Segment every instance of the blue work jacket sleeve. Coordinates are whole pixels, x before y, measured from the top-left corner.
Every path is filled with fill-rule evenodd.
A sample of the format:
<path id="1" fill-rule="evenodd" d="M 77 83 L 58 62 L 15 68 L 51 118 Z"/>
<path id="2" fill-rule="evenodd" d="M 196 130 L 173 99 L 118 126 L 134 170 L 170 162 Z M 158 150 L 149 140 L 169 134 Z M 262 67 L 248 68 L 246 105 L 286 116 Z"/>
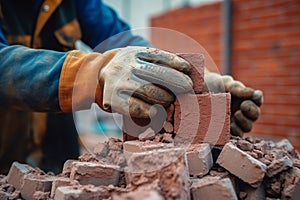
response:
<path id="1" fill-rule="evenodd" d="M 61 69 L 65 60 L 67 53 L 51 51 L 49 50 L 37 50 L 18 45 L 8 46 L 1 41 L 0 44 L 0 107 L 9 107 L 23 110 L 36 111 L 60 112 L 58 97 L 58 88 Z M 1 37 L 1 30 L 0 35 Z"/>
<path id="2" fill-rule="evenodd" d="M 102 53 L 106 51 L 111 49 L 129 46 L 150 46 L 149 42 L 137 35 L 133 35 L 128 24 L 121 20 L 115 11 L 111 8 L 99 0 L 91 0 L 87 2 L 86 0 L 77 0 L 77 14 L 78 18 L 81 28 L 83 37 L 82 38 L 83 41 L 96 51 Z"/>

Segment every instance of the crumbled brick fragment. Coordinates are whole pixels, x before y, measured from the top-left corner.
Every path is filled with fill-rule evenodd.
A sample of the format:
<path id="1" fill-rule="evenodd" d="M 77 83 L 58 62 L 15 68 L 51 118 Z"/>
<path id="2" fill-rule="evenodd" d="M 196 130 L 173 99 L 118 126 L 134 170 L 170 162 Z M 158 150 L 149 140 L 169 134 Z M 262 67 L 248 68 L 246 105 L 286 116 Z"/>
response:
<path id="1" fill-rule="evenodd" d="M 79 184 L 78 181 L 73 180 L 73 181 L 68 178 L 64 177 L 57 177 L 52 183 L 51 191 L 50 196 L 52 198 L 54 198 L 55 194 L 57 188 L 63 186 L 68 186 L 75 185 Z"/>
<path id="2" fill-rule="evenodd" d="M 266 175 L 269 177 L 275 176 L 275 175 L 292 167 L 293 166 L 293 162 L 288 156 L 284 156 L 284 157 L 277 160 L 275 160 L 268 166 Z"/>
<path id="3" fill-rule="evenodd" d="M 240 183 L 239 186 L 239 191 L 240 189 L 239 195 L 244 193 L 244 195 L 242 198 L 240 195 L 240 199 L 243 200 L 265 200 L 266 196 L 266 194 L 265 189 L 263 185 L 261 185 L 257 188 L 254 188 L 250 186 L 249 185 L 244 183 Z"/>
<path id="4" fill-rule="evenodd" d="M 103 185 L 118 185 L 118 183 L 120 172 L 120 167 L 116 165 L 108 165 L 99 163 L 85 162 L 76 162 L 73 166 L 71 171 L 70 178 L 72 180 L 76 180 L 81 184 L 83 185 L 92 184 L 96 186 Z"/>
<path id="5" fill-rule="evenodd" d="M 155 133 L 153 130 L 154 129 L 151 129 L 150 127 L 148 128 L 138 136 L 139 140 L 144 141 L 154 139 L 156 134 Z"/>
<path id="6" fill-rule="evenodd" d="M 184 150 L 180 148 L 172 148 L 170 149 L 164 149 L 149 151 L 148 152 L 134 153 L 131 156 L 128 160 L 128 166 L 125 171 L 126 175 L 127 182 L 131 188 L 135 189 L 141 186 L 141 185 L 150 187 L 148 188 L 158 190 L 161 195 L 166 199 L 189 199 L 190 195 L 189 190 L 189 180 L 188 171 L 185 163 L 185 159 Z"/>
<path id="7" fill-rule="evenodd" d="M 170 133 L 172 133 L 174 130 L 174 128 L 171 122 L 166 121 L 166 123 L 165 121 L 163 127 L 165 131 L 165 132 Z"/>
<path id="8" fill-rule="evenodd" d="M 217 177 L 205 177 L 201 179 L 194 180 L 192 184 L 191 189 L 192 198 L 195 199 L 213 199 L 232 200 L 236 200 L 238 199 L 232 184 L 229 178 L 220 179 Z"/>
<path id="9" fill-rule="evenodd" d="M 105 143 L 100 143 L 96 144 L 93 150 L 94 153 L 98 156 L 106 156 L 109 150 L 108 148 L 108 144 L 104 142 Z"/>
<path id="10" fill-rule="evenodd" d="M 194 144 L 189 147 L 186 153 L 187 159 L 187 163 L 189 171 L 190 176 L 195 177 L 201 177 L 207 174 L 213 165 L 212 155 L 211 154 L 210 145 L 206 143 L 202 143 L 204 144 Z"/>
<path id="11" fill-rule="evenodd" d="M 239 178 L 253 187 L 258 187 L 261 183 L 265 175 L 266 171 L 267 168 L 265 164 L 256 159 L 252 157 L 235 146 L 231 143 L 227 143 L 224 147 L 217 161 L 218 164 L 223 167 L 231 173 Z"/>
<path id="12" fill-rule="evenodd" d="M 230 132 L 230 94 L 226 93 L 214 94 L 206 93 L 208 94 L 195 95 L 189 94 L 183 95 L 179 95 L 175 103 L 174 126 L 174 131 L 176 135 L 174 139 L 176 143 L 195 143 L 195 144 L 204 142 L 209 143 L 216 145 L 222 145 L 226 144 L 229 140 Z"/>
<path id="13" fill-rule="evenodd" d="M 300 169 L 299 169 L 295 167 L 290 170 L 290 171 L 285 177 L 284 187 L 282 193 L 282 197 L 280 197 L 284 200 L 290 199 L 291 200 L 298 200 L 300 196 Z"/>
<path id="14" fill-rule="evenodd" d="M 253 150 L 254 147 L 252 143 L 251 143 L 246 140 L 238 140 L 236 146 L 237 144 L 237 147 L 244 151 L 249 151 Z"/>
<path id="15" fill-rule="evenodd" d="M 112 197 L 113 200 L 142 200 L 140 199 L 149 200 L 164 200 L 164 199 L 160 194 L 158 191 L 151 189 L 147 190 L 143 190 L 139 189 L 139 190 L 132 191 L 127 193 L 119 194 L 113 194 Z"/>
<path id="16" fill-rule="evenodd" d="M 63 166 L 62 174 L 67 175 L 65 176 L 69 176 L 71 172 L 71 170 L 75 162 L 78 162 L 78 160 L 68 159 L 70 160 L 66 160 Z"/>

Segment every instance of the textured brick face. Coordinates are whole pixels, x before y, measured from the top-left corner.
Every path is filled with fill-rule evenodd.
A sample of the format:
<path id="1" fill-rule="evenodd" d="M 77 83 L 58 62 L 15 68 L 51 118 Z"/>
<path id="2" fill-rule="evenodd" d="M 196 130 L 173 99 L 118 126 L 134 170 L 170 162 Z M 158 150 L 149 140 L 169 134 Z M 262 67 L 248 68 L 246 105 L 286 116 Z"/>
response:
<path id="1" fill-rule="evenodd" d="M 216 94 L 210 94 L 206 94 L 192 95 L 183 95 L 178 98 L 175 103 L 174 126 L 174 130 L 176 134 L 175 138 L 175 142 L 196 143 L 200 143 L 205 142 L 218 145 L 222 145 L 226 144 L 229 140 L 230 130 L 230 94 L 226 93 Z"/>
<path id="2" fill-rule="evenodd" d="M 299 151 L 300 147 L 300 89 L 299 91 L 300 83 L 299 78 L 300 74 L 299 59 L 300 53 L 299 49 L 300 43 L 300 4 L 298 0 L 279 0 L 275 1 L 265 0 L 254 0 L 250 1 L 240 0 L 232 0 L 232 20 L 231 24 L 232 28 L 231 68 L 232 74 L 235 78 L 243 82 L 248 86 L 262 90 L 264 93 L 265 101 L 262 107 L 262 115 L 255 124 L 252 132 L 267 137 L 271 137 L 288 138 Z M 216 3 L 203 6 L 177 9 L 152 18 L 151 22 L 151 26 L 156 27 L 162 27 L 178 31 L 192 38 L 204 47 L 222 72 L 223 32 L 222 3 Z M 168 41 L 161 39 L 160 35 L 152 34 L 153 43 L 164 47 Z M 209 69 L 211 64 L 205 55 L 205 64 Z"/>

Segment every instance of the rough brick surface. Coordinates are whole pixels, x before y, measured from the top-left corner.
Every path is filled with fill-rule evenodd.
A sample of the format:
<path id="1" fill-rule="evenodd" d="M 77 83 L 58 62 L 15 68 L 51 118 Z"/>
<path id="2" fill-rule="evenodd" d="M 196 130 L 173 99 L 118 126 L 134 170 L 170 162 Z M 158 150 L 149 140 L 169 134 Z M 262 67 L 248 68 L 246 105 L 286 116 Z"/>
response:
<path id="1" fill-rule="evenodd" d="M 174 126 L 174 132 L 176 133 L 175 142 L 179 143 L 183 142 L 190 143 L 200 143 L 204 142 L 218 145 L 222 145 L 226 144 L 229 140 L 230 132 L 230 94 L 226 93 L 217 94 L 213 94 L 207 93 L 208 94 L 190 95 L 182 95 L 178 97 L 175 103 Z"/>
<path id="2" fill-rule="evenodd" d="M 65 186 L 69 186 L 79 184 L 77 181 L 73 181 L 66 177 L 57 177 L 52 183 L 51 191 L 50 196 L 52 198 L 56 197 L 55 196 L 56 189 L 59 187 Z"/>
<path id="3" fill-rule="evenodd" d="M 52 183 L 55 178 L 55 177 L 44 176 L 32 174 L 28 174 L 30 175 L 26 175 L 24 179 L 24 183 L 20 191 L 21 191 L 21 194 L 24 199 L 34 199 L 34 195 L 38 195 L 36 194 L 34 194 L 38 191 L 45 193 L 45 192 L 50 193 L 52 185 Z"/>
<path id="4" fill-rule="evenodd" d="M 201 177 L 207 174 L 213 165 L 213 161 L 211 152 L 210 145 L 206 143 L 202 143 L 204 144 L 196 144 L 192 145 L 188 148 L 186 153 L 187 159 L 187 163 L 189 171 L 190 176 L 195 177 Z"/>
<path id="5" fill-rule="evenodd" d="M 282 199 L 287 200 L 287 199 L 294 200 L 299 199 L 300 195 L 300 169 L 295 167 L 293 168 L 292 168 L 290 172 L 286 177 L 285 184 L 284 182 L 284 187 L 282 193 Z"/>
<path id="6" fill-rule="evenodd" d="M 70 178 L 71 180 L 75 180 L 79 182 L 79 183 L 83 185 L 92 184 L 96 186 L 101 185 L 118 185 L 119 178 L 120 174 L 120 167 L 115 165 L 108 165 L 99 163 L 87 162 L 76 162 L 73 166 L 71 171 Z"/>
<path id="7" fill-rule="evenodd" d="M 263 163 L 247 154 L 231 143 L 227 143 L 224 147 L 217 161 L 218 164 L 223 167 L 231 173 L 239 178 L 253 187 L 258 187 L 261 183 L 265 175 L 267 168 L 267 166 Z"/>
<path id="8" fill-rule="evenodd" d="M 34 171 L 34 169 L 28 165 L 19 163 L 14 161 L 9 171 L 7 178 L 7 182 L 12 185 L 18 190 L 20 190 L 23 185 L 24 179 L 26 175 L 33 171 Z"/>
<path id="9" fill-rule="evenodd" d="M 165 199 L 190 199 L 189 188 L 189 180 L 188 171 L 186 166 L 185 159 L 184 150 L 180 148 L 174 148 L 170 149 L 155 150 L 146 152 L 132 154 L 128 161 L 128 166 L 125 172 L 126 174 L 127 183 L 134 189 L 140 186 L 147 186 L 148 189 L 154 189 L 159 191 L 161 195 L 163 195 Z"/>
<path id="10" fill-rule="evenodd" d="M 189 53 L 178 53 L 177 55 L 181 57 L 187 61 L 192 65 L 192 67 L 190 75 L 189 75 L 192 80 L 193 84 L 193 89 L 196 94 L 198 94 L 202 92 L 204 84 L 204 56 L 203 54 Z"/>
<path id="11" fill-rule="evenodd" d="M 238 199 L 235 193 L 235 191 L 231 182 L 229 178 L 220 179 L 217 177 L 203 177 L 205 178 L 193 180 L 193 182 L 191 188 L 191 192 L 193 199 L 213 199 L 232 200 L 236 200 Z"/>

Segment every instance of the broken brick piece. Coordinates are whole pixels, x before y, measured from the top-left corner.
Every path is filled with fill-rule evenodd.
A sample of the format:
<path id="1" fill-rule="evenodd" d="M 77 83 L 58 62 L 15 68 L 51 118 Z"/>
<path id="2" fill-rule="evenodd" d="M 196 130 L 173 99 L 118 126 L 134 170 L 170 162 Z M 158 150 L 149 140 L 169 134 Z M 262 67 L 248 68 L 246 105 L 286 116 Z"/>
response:
<path id="1" fill-rule="evenodd" d="M 285 200 L 289 199 L 290 200 L 295 200 L 299 199 L 300 195 L 300 169 L 295 167 L 293 167 L 290 171 L 285 177 L 284 187 L 282 193 L 281 199 Z"/>
<path id="2" fill-rule="evenodd" d="M 11 167 L 7 176 L 7 182 L 12 185 L 18 190 L 20 190 L 23 185 L 24 177 L 28 174 L 34 171 L 34 170 L 35 169 L 28 165 L 19 163 L 20 162 L 13 162 L 12 166 Z"/>
<path id="3" fill-rule="evenodd" d="M 51 176 L 45 175 L 31 174 L 27 174 L 24 179 L 24 183 L 20 190 L 22 198 L 27 199 L 34 199 L 34 195 L 36 191 L 44 192 L 48 192 L 50 193 L 52 185 L 52 181 L 56 178 Z"/>
<path id="4" fill-rule="evenodd" d="M 247 184 L 240 182 L 239 185 L 240 194 L 244 195 L 243 199 L 240 195 L 240 199 L 247 200 L 265 200 L 266 198 L 266 194 L 265 189 L 263 185 L 261 185 L 257 188 L 254 188 L 250 186 Z"/>
<path id="5" fill-rule="evenodd" d="M 110 165 L 98 163 L 86 162 L 75 162 L 71 170 L 70 179 L 72 180 L 76 180 L 81 184 L 83 185 L 92 184 L 96 186 L 103 185 L 118 185 L 118 182 L 120 174 L 120 167 L 116 165 Z"/>
<path id="6" fill-rule="evenodd" d="M 236 200 L 238 199 L 232 184 L 229 178 L 219 179 L 221 178 L 215 177 L 205 177 L 203 178 L 194 180 L 191 187 L 191 194 L 193 199 L 213 199 L 232 200 Z"/>
<path id="7" fill-rule="evenodd" d="M 69 176 L 71 172 L 71 170 L 75 162 L 79 162 L 78 160 L 68 159 L 70 160 L 66 160 L 63 166 L 62 174 Z"/>
<path id="8" fill-rule="evenodd" d="M 292 167 L 293 165 L 293 161 L 287 156 L 283 156 L 285 157 L 275 160 L 273 160 L 269 166 L 268 166 L 266 175 L 269 177 L 275 176 L 275 175 Z"/>
<path id="9" fill-rule="evenodd" d="M 51 191 L 50 196 L 52 198 L 54 198 L 55 194 L 57 188 L 63 186 L 69 186 L 79 184 L 78 182 L 73 180 L 73 181 L 68 178 L 64 177 L 57 177 L 52 183 Z"/>
<path id="10" fill-rule="evenodd" d="M 204 144 L 194 144 L 190 146 L 187 150 L 186 154 L 187 158 L 187 163 L 189 171 L 190 176 L 195 177 L 201 177 L 207 174 L 213 165 L 213 161 L 211 152 L 210 145 L 206 143 L 202 143 Z"/>
<path id="11" fill-rule="evenodd" d="M 267 167 L 265 164 L 247 154 L 231 143 L 227 143 L 224 147 L 219 156 L 217 160 L 217 164 L 218 164 L 227 170 L 232 174 L 236 176 L 253 187 L 258 187 L 261 183 L 265 175 Z"/>
<path id="12" fill-rule="evenodd" d="M 177 55 L 182 58 L 189 62 L 192 66 L 191 71 L 189 75 L 192 80 L 193 84 L 193 89 L 196 94 L 199 93 L 201 93 L 203 91 L 204 81 L 204 56 L 203 54 L 191 53 L 178 53 Z"/>
<path id="13" fill-rule="evenodd" d="M 169 149 L 162 149 L 145 152 L 138 153 L 134 153 L 129 157 L 128 162 L 128 166 L 125 171 L 125 175 L 127 183 L 134 190 L 141 186 L 146 186 L 150 189 L 154 189 L 158 190 L 161 195 L 166 199 L 190 199 L 189 186 L 189 179 L 187 167 L 185 161 L 185 156 L 184 149 L 180 148 L 171 148 Z"/>
<path id="14" fill-rule="evenodd" d="M 204 142 L 216 145 L 224 145 L 229 141 L 230 133 L 230 94 L 226 93 L 214 94 L 207 93 L 205 94 L 194 95 L 190 94 L 184 95 L 180 95 L 177 99 L 175 103 L 174 126 L 174 131 L 176 135 L 174 139 L 175 143 L 202 143 Z"/>
<path id="15" fill-rule="evenodd" d="M 154 200 L 164 200 L 164 199 L 159 193 L 159 192 L 153 189 L 147 190 L 143 190 L 143 188 L 140 189 L 126 193 L 118 194 L 113 194 L 112 197 L 113 200 L 125 200 L 123 199 L 132 200 L 139 200 L 143 199 Z"/>

